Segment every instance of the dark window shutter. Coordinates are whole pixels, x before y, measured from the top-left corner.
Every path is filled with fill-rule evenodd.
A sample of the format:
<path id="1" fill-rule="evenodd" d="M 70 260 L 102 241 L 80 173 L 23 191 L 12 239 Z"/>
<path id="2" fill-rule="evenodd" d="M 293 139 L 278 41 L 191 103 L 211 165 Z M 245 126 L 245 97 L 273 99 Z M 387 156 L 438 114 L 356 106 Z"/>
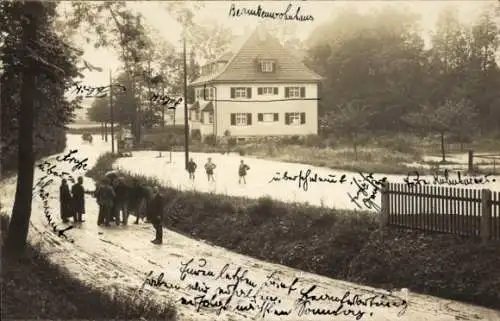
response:
<path id="1" fill-rule="evenodd" d="M 274 95 L 278 95 L 278 87 L 274 87 Z"/>
<path id="2" fill-rule="evenodd" d="M 247 113 L 247 125 L 252 125 L 252 115 L 251 113 Z"/>
<path id="3" fill-rule="evenodd" d="M 301 97 L 305 97 L 305 87 L 301 87 L 300 89 L 300 93 Z"/>
<path id="4" fill-rule="evenodd" d="M 274 113 L 274 121 L 279 121 L 279 114 L 278 113 Z"/>
<path id="5" fill-rule="evenodd" d="M 301 124 L 305 124 L 306 120 L 306 113 L 304 112 L 302 112 L 300 116 L 301 118 Z"/>
<path id="6" fill-rule="evenodd" d="M 252 89 L 253 88 L 249 87 L 247 89 L 247 98 L 252 98 Z"/>
<path id="7" fill-rule="evenodd" d="M 258 87 L 258 95 L 262 95 L 263 93 L 263 88 L 262 87 Z"/>
<path id="8" fill-rule="evenodd" d="M 290 124 L 289 113 L 285 113 L 285 124 L 288 125 Z"/>
<path id="9" fill-rule="evenodd" d="M 262 113 L 258 113 L 258 121 L 261 122 L 263 121 L 263 114 Z"/>
<path id="10" fill-rule="evenodd" d="M 274 62 L 272 62 L 272 72 L 274 73 L 276 70 L 276 63 Z"/>
<path id="11" fill-rule="evenodd" d="M 235 88 L 232 87 L 231 90 L 231 98 L 235 98 Z"/>
<path id="12" fill-rule="evenodd" d="M 232 126 L 236 125 L 236 115 L 233 113 L 232 112 L 230 116 L 231 118 L 231 125 L 234 125 Z"/>
<path id="13" fill-rule="evenodd" d="M 288 98 L 289 96 L 289 88 L 287 87 L 285 87 L 285 98 Z"/>
<path id="14" fill-rule="evenodd" d="M 204 123 L 204 117 L 205 115 L 204 114 L 206 113 L 202 112 L 201 115 L 201 123 Z"/>

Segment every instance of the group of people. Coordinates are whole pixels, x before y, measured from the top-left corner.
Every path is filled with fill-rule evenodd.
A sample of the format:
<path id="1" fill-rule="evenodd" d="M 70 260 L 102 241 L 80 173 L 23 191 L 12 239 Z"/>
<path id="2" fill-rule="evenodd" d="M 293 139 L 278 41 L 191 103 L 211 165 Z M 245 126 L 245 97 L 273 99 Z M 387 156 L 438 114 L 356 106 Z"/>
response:
<path id="1" fill-rule="evenodd" d="M 122 177 L 106 176 L 97 182 L 95 191 L 85 191 L 82 177 L 78 177 L 77 182 L 70 188 L 66 179 L 62 179 L 60 189 L 61 220 L 65 223 L 69 222 L 69 218 L 73 218 L 74 223 L 80 223 L 84 222 L 83 217 L 85 213 L 85 194 L 92 194 L 96 199 L 99 209 L 97 221 L 98 226 L 104 225 L 108 228 L 113 221 L 117 226 L 121 224 L 127 225 L 129 213 L 133 213 L 136 217 L 135 225 L 139 223 L 139 219 L 142 218 L 152 223 L 156 231 L 156 238 L 150 242 L 157 244 L 162 244 L 163 240 L 163 232 L 162 227 L 164 198 L 156 186 L 152 188 L 140 184 L 138 180 L 134 180 L 132 184 L 126 183 Z M 204 165 L 207 176 L 209 182 L 215 182 L 214 175 L 214 170 L 216 166 L 209 157 L 207 163 Z M 238 172 L 240 185 L 242 182 L 246 185 L 246 175 L 250 167 L 241 160 Z M 194 181 L 197 165 L 191 157 L 188 166 L 189 178 Z"/>
<path id="2" fill-rule="evenodd" d="M 217 166 L 212 162 L 212 158 L 208 158 L 208 159 L 204 166 L 208 180 L 208 182 L 215 182 L 214 176 L 214 170 Z M 251 168 L 246 164 L 241 159 L 238 172 L 239 176 L 239 184 L 243 183 L 246 184 L 246 179 L 247 171 Z M 187 170 L 189 174 L 189 179 L 193 181 L 195 180 L 195 173 L 197 165 L 191 157 L 187 165 Z"/>
<path id="3" fill-rule="evenodd" d="M 110 223 L 114 222 L 117 226 L 121 224 L 127 225 L 129 213 L 134 213 L 136 217 L 135 225 L 139 223 L 139 219 L 142 218 L 152 223 L 156 231 L 156 238 L 150 242 L 157 244 L 162 244 L 163 240 L 162 219 L 163 221 L 163 203 L 164 199 L 157 187 L 150 188 L 139 183 L 138 180 L 134 180 L 132 184 L 127 184 L 122 177 L 117 177 L 113 178 L 105 177 L 97 182 L 95 191 L 85 191 L 83 187 L 83 178 L 78 176 L 78 182 L 74 185 L 70 189 L 66 179 L 62 179 L 60 189 L 61 220 L 66 224 L 72 216 L 74 223 L 80 223 L 84 222 L 81 215 L 85 213 L 85 194 L 92 194 L 96 199 L 99 209 L 97 221 L 98 226 L 103 225 L 107 227 L 111 226 Z"/>
<path id="4" fill-rule="evenodd" d="M 84 194 L 86 193 L 83 187 L 83 180 L 82 176 L 77 178 L 77 183 L 73 185 L 70 189 L 66 179 L 62 179 L 60 187 L 60 215 L 63 222 L 65 223 L 69 222 L 69 219 L 72 218 L 74 223 L 80 223 L 84 222 L 83 218 L 83 214 L 85 214 L 85 199 Z"/>

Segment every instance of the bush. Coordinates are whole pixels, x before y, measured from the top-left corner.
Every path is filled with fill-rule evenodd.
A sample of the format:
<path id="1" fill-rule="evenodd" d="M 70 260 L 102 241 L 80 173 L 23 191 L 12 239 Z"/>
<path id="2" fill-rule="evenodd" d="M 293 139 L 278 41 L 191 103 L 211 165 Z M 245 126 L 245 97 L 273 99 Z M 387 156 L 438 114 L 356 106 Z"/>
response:
<path id="1" fill-rule="evenodd" d="M 211 134 L 213 135 L 207 135 L 204 139 L 204 143 L 210 146 L 215 146 L 217 145 L 217 141 L 215 135 Z"/>
<path id="2" fill-rule="evenodd" d="M 201 135 L 201 131 L 198 129 L 193 129 L 191 132 L 191 139 L 194 141 L 201 141 L 202 137 Z"/>
<path id="3" fill-rule="evenodd" d="M 228 146 L 231 148 L 235 146 L 236 146 L 237 142 L 236 138 L 232 137 L 228 139 Z"/>
<path id="4" fill-rule="evenodd" d="M 463 238 L 452 235 L 434 234 L 405 230 L 388 230 L 383 233 L 374 234 L 367 244 L 350 265 L 349 278 L 355 282 L 367 283 L 377 287 L 388 287 L 396 285 L 400 287 L 406 287 L 413 291 L 436 295 L 451 299 L 472 302 L 493 308 L 500 308 L 500 272 L 497 267 L 500 266 L 500 248 L 497 241 L 486 244 L 471 239 Z"/>

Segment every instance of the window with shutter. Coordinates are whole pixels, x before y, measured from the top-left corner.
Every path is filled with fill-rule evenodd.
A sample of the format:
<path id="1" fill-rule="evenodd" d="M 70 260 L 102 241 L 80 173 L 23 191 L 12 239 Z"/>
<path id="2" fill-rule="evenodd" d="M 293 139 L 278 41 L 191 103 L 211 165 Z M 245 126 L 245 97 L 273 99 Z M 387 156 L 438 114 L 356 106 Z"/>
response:
<path id="1" fill-rule="evenodd" d="M 286 122 L 284 122 L 288 125 L 300 125 L 301 123 L 301 113 L 287 113 L 285 114 Z M 304 115 L 304 122 L 305 120 L 305 113 L 303 113 Z"/>
<path id="2" fill-rule="evenodd" d="M 247 115 L 247 125 L 252 125 L 252 115 L 253 114 L 249 113 Z"/>
<path id="3" fill-rule="evenodd" d="M 300 92 L 300 87 L 287 87 L 288 95 L 285 97 L 292 98 L 296 98 L 300 97 L 301 91 Z"/>
<path id="4" fill-rule="evenodd" d="M 250 124 L 251 124 L 251 114 L 243 113 L 234 113 L 236 114 L 231 114 L 231 125 L 236 126 L 246 126 Z"/>
<path id="5" fill-rule="evenodd" d="M 260 87 L 258 89 L 258 95 L 262 95 L 263 93 L 263 89 L 264 88 Z"/>
<path id="6" fill-rule="evenodd" d="M 274 87 L 274 95 L 278 95 L 278 87 Z"/>
<path id="7" fill-rule="evenodd" d="M 240 88 L 235 88 L 235 97 L 233 98 L 243 98 L 247 97 L 248 92 L 248 88 L 244 88 L 242 87 Z"/>
<path id="8" fill-rule="evenodd" d="M 302 98 L 305 97 L 305 87 L 301 87 L 300 90 L 300 95 Z"/>
<path id="9" fill-rule="evenodd" d="M 261 122 L 263 121 L 263 114 L 262 113 L 258 113 L 258 121 Z"/>
<path id="10" fill-rule="evenodd" d="M 285 98 L 288 98 L 289 96 L 289 88 L 287 87 L 285 87 Z"/>
<path id="11" fill-rule="evenodd" d="M 274 113 L 274 121 L 277 122 L 279 121 L 279 114 L 278 113 Z"/>
<path id="12" fill-rule="evenodd" d="M 306 122 L 306 113 L 304 112 L 302 112 L 300 117 L 301 119 L 301 124 L 305 124 Z"/>
<path id="13" fill-rule="evenodd" d="M 236 92 L 236 88 L 231 88 L 231 98 L 235 98 Z"/>
<path id="14" fill-rule="evenodd" d="M 253 88 L 249 87 L 247 89 L 247 98 L 252 98 L 252 89 Z"/>

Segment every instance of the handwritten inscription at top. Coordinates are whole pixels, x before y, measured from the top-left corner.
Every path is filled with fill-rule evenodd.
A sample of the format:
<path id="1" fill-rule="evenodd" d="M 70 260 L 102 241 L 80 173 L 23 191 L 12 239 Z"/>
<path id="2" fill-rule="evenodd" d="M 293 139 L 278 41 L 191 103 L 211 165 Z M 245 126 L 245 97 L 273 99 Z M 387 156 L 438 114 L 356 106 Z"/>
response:
<path id="1" fill-rule="evenodd" d="M 166 105 L 172 105 L 167 108 L 169 109 L 176 109 L 176 107 L 182 103 L 183 99 L 184 98 L 180 97 L 176 99 L 172 98 L 167 95 L 154 94 L 150 97 L 152 102 L 157 102 L 161 105 L 165 106 Z"/>
<path id="2" fill-rule="evenodd" d="M 202 309 L 211 311 L 219 315 L 224 311 L 237 313 L 252 318 L 261 318 L 272 316 L 309 317 L 317 315 L 346 316 L 359 320 L 375 314 L 374 308 L 397 308 L 397 313 L 399 317 L 407 311 L 407 301 L 391 294 L 370 293 L 356 294 L 349 291 L 334 293 L 323 293 L 317 284 L 306 284 L 297 277 L 287 278 L 277 271 L 266 274 L 264 279 L 259 282 L 252 278 L 249 270 L 242 267 L 226 264 L 220 269 L 210 268 L 206 259 L 202 258 L 197 259 L 193 258 L 181 263 L 178 276 L 161 273 L 155 277 L 153 271 L 146 273 L 146 278 L 140 290 L 142 292 L 146 285 L 158 289 L 170 291 L 179 291 L 180 296 L 178 300 L 182 305 L 193 306 L 199 313 Z"/>
<path id="3" fill-rule="evenodd" d="M 314 17 L 311 15 L 304 15 L 300 14 L 301 8 L 299 5 L 296 10 L 292 10 L 292 4 L 289 4 L 285 10 L 281 12 L 276 12 L 264 10 L 260 4 L 255 8 L 236 8 L 235 4 L 231 4 L 229 12 L 229 17 L 239 17 L 243 15 L 254 16 L 265 19 L 284 20 L 307 21 L 313 21 Z"/>
<path id="4" fill-rule="evenodd" d="M 112 87 L 118 87 L 123 91 L 121 92 L 126 92 L 126 87 L 122 85 L 118 84 L 113 84 L 105 86 L 96 86 L 94 87 L 86 85 L 82 85 L 82 84 L 78 82 L 73 84 L 69 87 L 74 88 L 72 93 L 82 96 L 86 98 L 102 98 L 107 97 Z"/>

